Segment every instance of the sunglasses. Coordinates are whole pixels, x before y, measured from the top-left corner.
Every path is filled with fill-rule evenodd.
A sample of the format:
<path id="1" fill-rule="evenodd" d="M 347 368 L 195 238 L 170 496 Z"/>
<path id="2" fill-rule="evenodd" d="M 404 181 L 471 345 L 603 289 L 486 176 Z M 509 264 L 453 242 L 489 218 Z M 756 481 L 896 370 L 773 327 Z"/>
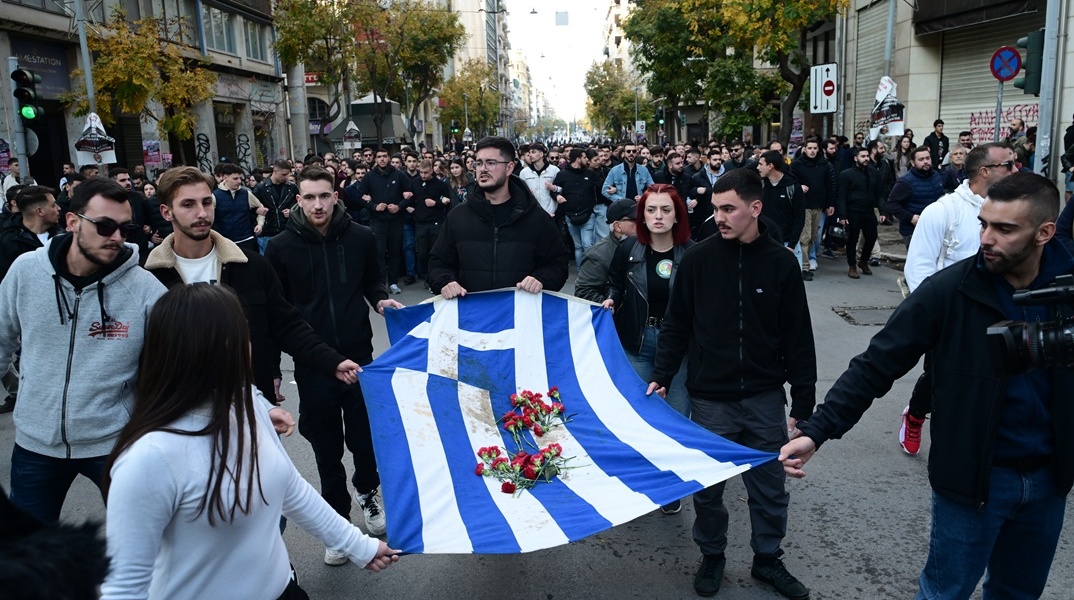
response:
<path id="1" fill-rule="evenodd" d="M 103 237 L 110 237 L 118 230 L 122 238 L 127 239 L 133 234 L 141 230 L 140 226 L 131 222 L 118 224 L 110 220 L 104 220 L 98 221 L 90 218 L 80 213 L 76 213 L 77 216 L 91 223 L 95 226 L 97 234 Z"/>
<path id="2" fill-rule="evenodd" d="M 1005 167 L 1009 171 L 1014 171 L 1016 164 L 1014 160 L 1010 160 L 1005 162 L 993 164 L 984 165 L 984 167 L 990 168 Z"/>

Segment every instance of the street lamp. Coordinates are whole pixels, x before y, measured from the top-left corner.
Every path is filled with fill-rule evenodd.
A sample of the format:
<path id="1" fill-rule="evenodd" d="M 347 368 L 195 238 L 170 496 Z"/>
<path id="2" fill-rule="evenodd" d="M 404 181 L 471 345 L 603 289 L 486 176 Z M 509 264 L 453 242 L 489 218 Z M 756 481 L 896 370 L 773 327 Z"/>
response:
<path id="1" fill-rule="evenodd" d="M 464 105 L 465 129 L 469 130 L 468 115 L 468 94 L 463 93 L 464 101 Z"/>

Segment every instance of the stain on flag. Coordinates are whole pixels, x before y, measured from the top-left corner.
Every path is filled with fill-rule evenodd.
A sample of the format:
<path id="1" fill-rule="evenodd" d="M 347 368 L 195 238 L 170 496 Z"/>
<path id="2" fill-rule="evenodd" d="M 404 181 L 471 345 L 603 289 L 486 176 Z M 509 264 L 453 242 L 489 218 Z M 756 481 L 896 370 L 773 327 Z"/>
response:
<path id="1" fill-rule="evenodd" d="M 620 344 L 610 312 L 588 302 L 558 294 L 508 290 L 474 294 L 388 312 L 386 317 L 392 346 L 360 374 L 381 478 L 390 546 L 408 553 L 521 553 L 566 544 L 626 522 L 775 458 L 775 454 L 752 450 L 720 438 L 681 416 L 657 396 L 645 396 L 646 384 L 634 372 Z M 560 443 L 572 466 L 551 481 L 513 495 L 503 493 L 495 478 L 475 476 L 478 449 L 489 446 L 515 447 L 497 420 L 512 409 L 509 396 L 524 389 L 542 391 L 557 386 L 570 419 L 538 439 L 524 432 L 534 444 Z"/>

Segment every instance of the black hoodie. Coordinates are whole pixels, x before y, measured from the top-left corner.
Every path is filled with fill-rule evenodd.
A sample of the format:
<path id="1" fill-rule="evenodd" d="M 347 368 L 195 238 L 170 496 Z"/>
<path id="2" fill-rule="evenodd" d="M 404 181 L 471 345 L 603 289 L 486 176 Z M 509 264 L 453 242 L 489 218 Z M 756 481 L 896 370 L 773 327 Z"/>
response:
<path id="1" fill-rule="evenodd" d="M 514 286 L 529 275 L 541 281 L 545 290 L 556 291 L 561 289 L 567 280 L 569 255 L 555 223 L 540 206 L 524 182 L 513 174 L 508 180 L 511 209 L 510 215 L 502 225 L 497 226 L 492 207 L 481 188 L 474 184 L 470 200 L 449 212 L 430 255 L 428 281 L 433 292 L 438 294 L 444 285 L 455 281 L 470 293 Z"/>
<path id="2" fill-rule="evenodd" d="M 292 210 L 285 230 L 275 236 L 266 251 L 266 257 L 278 275 L 286 298 L 295 306 L 321 339 L 345 356 L 361 364 L 373 354 L 372 335 L 368 308 L 389 297 L 376 256 L 376 244 L 371 229 L 352 222 L 342 202 L 337 202 L 326 235 L 322 236 L 297 206 Z"/>

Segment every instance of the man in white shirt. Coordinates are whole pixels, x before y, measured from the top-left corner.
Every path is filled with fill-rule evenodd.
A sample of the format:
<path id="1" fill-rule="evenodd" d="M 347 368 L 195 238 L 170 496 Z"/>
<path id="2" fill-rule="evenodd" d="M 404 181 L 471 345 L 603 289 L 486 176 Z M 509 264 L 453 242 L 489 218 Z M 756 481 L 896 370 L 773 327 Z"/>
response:
<path id="1" fill-rule="evenodd" d="M 550 215 L 555 216 L 558 204 L 553 196 L 552 192 L 559 192 L 552 183 L 559 173 L 559 168 L 545 160 L 547 149 L 544 144 L 538 142 L 531 145 L 526 160 L 527 166 L 520 172 L 520 177 L 527 185 L 537 200 L 540 206 Z"/>
<path id="2" fill-rule="evenodd" d="M 1006 144 L 988 143 L 976 147 L 968 153 L 965 162 L 967 177 L 956 189 L 925 208 L 921 213 L 908 249 L 904 272 L 907 285 L 912 293 L 928 276 L 957 262 L 975 256 L 980 248 L 980 229 L 978 214 L 990 187 L 1015 171 L 1015 154 Z M 931 411 L 932 400 L 931 396 L 930 355 L 926 354 L 924 370 L 915 386 L 908 406 L 904 409 L 899 434 L 900 445 L 907 454 L 915 455 L 919 452 L 922 429 L 926 415 Z"/>

